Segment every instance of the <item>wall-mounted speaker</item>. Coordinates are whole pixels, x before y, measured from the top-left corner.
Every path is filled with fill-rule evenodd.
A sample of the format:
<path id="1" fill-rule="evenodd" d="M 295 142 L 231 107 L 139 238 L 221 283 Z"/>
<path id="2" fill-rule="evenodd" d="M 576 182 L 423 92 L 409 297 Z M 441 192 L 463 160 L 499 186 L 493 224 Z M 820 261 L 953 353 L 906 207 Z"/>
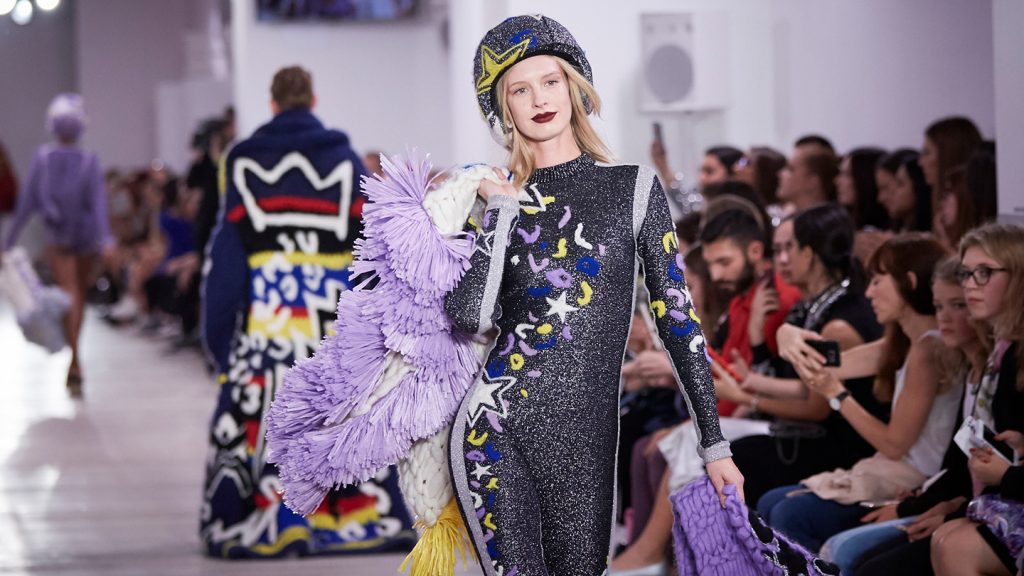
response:
<path id="1" fill-rule="evenodd" d="M 728 103 L 730 65 L 728 16 L 723 12 L 697 12 L 699 13 L 641 14 L 642 64 L 639 105 L 642 112 L 682 112 L 720 109 L 726 107 Z"/>

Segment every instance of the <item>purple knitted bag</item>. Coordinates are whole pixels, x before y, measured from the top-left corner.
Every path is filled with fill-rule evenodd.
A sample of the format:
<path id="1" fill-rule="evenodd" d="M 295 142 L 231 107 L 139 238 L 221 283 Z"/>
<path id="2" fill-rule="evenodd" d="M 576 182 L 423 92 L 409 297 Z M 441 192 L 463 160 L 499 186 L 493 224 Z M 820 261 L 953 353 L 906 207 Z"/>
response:
<path id="1" fill-rule="evenodd" d="M 727 485 L 724 489 L 727 496 L 726 509 L 722 509 L 716 491 L 707 476 L 693 482 L 670 496 L 674 514 L 673 535 L 674 547 L 679 576 L 755 576 L 840 575 L 839 568 L 816 557 L 802 547 L 766 525 L 759 516 L 736 497 L 735 486 Z"/>

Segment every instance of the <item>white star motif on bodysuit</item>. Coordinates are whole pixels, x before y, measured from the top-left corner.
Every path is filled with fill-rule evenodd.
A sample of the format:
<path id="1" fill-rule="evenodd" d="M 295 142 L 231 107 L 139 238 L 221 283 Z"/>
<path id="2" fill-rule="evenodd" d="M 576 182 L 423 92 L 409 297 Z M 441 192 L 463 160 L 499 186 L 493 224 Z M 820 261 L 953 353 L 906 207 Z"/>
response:
<path id="1" fill-rule="evenodd" d="M 507 410 L 502 400 L 502 394 L 516 384 L 516 379 L 511 377 L 503 377 L 492 379 L 487 375 L 485 371 L 469 402 L 467 409 L 470 426 L 475 425 L 480 415 L 486 412 L 493 412 L 501 418 L 507 418 Z"/>
<path id="2" fill-rule="evenodd" d="M 566 303 L 567 293 L 563 291 L 558 299 L 545 298 L 550 307 L 546 315 L 547 316 L 558 315 L 561 321 L 564 325 L 566 319 L 566 315 L 570 312 L 578 311 L 578 308 L 570 305 Z"/>

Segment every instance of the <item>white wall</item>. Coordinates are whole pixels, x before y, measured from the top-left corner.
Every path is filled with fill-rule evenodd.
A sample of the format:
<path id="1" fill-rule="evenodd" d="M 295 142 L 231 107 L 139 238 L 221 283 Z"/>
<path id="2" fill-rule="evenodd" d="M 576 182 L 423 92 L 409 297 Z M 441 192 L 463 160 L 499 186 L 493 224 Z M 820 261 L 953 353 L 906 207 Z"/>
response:
<path id="1" fill-rule="evenodd" d="M 1021 161 L 1024 156 L 1024 59 L 1024 35 L 1020 34 L 1024 26 L 1024 4 L 1019 0 L 994 0 L 993 15 L 996 78 L 995 83 L 995 100 L 997 127 L 997 163 L 999 174 L 999 209 L 1001 218 L 1024 224 L 1024 165 Z"/>
<path id="2" fill-rule="evenodd" d="M 161 82 L 181 79 L 184 67 L 182 38 L 187 30 L 200 24 L 195 2 L 156 0 L 88 0 L 76 4 L 77 63 L 80 80 L 80 89 L 86 101 L 91 120 L 86 143 L 98 152 L 105 165 L 132 168 L 146 166 L 157 157 L 157 128 L 156 99 L 157 87 Z"/>
<path id="3" fill-rule="evenodd" d="M 350 136 L 353 147 L 360 152 L 376 149 L 391 153 L 403 152 L 407 145 L 429 153 L 438 165 L 447 165 L 453 162 L 448 80 L 448 59 L 443 45 L 440 14 L 426 6 L 426 13 L 409 21 L 386 23 L 269 23 L 256 21 L 253 0 L 233 0 L 233 39 L 235 93 L 240 137 L 244 137 L 271 118 L 269 106 L 271 79 L 276 71 L 285 66 L 300 65 L 311 71 L 318 100 L 315 112 L 327 126 L 343 130 Z"/>
<path id="4" fill-rule="evenodd" d="M 826 134 L 842 149 L 871 143 L 888 147 L 919 145 L 924 128 L 934 119 L 955 113 L 972 117 L 987 137 L 994 135 L 992 20 L 991 0 L 899 0 L 771 0 L 638 0 L 616 3 L 613 10 L 597 9 L 591 0 L 489 0 L 490 10 L 475 10 L 468 17 L 490 19 L 461 27 L 477 34 L 467 41 L 454 40 L 453 46 L 474 50 L 481 32 L 507 15 L 542 12 L 564 23 L 583 45 L 594 68 L 595 84 L 605 103 L 605 120 L 597 124 L 622 161 L 647 162 L 652 119 L 664 123 L 668 148 L 677 168 L 693 171 L 703 148 L 722 142 L 744 147 L 764 143 L 786 150 L 798 135 L 812 131 Z M 698 62 L 702 65 L 725 66 L 731 85 L 731 104 L 724 112 L 651 116 L 639 112 L 636 105 L 640 65 L 640 13 L 703 11 L 727 11 L 731 24 L 731 62 Z M 454 122 L 452 136 L 458 142 L 479 142 L 484 125 Z M 461 84 L 468 94 L 470 81 L 466 53 L 452 53 L 453 63 L 467 68 Z M 467 0 L 452 0 L 449 11 L 465 15 Z M 466 107 L 465 99 L 453 98 L 453 106 Z"/>

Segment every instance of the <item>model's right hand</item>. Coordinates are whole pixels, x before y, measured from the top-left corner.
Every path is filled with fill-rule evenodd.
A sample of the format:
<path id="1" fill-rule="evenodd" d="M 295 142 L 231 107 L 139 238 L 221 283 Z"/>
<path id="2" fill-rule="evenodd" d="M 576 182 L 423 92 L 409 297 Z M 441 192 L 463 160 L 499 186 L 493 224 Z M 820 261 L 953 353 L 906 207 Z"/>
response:
<path id="1" fill-rule="evenodd" d="M 514 198 L 518 198 L 519 193 L 508 179 L 504 172 L 499 168 L 493 168 L 496 179 L 495 181 L 488 177 L 481 180 L 478 189 L 478 193 L 485 202 L 489 200 L 492 195 L 506 195 Z"/>

